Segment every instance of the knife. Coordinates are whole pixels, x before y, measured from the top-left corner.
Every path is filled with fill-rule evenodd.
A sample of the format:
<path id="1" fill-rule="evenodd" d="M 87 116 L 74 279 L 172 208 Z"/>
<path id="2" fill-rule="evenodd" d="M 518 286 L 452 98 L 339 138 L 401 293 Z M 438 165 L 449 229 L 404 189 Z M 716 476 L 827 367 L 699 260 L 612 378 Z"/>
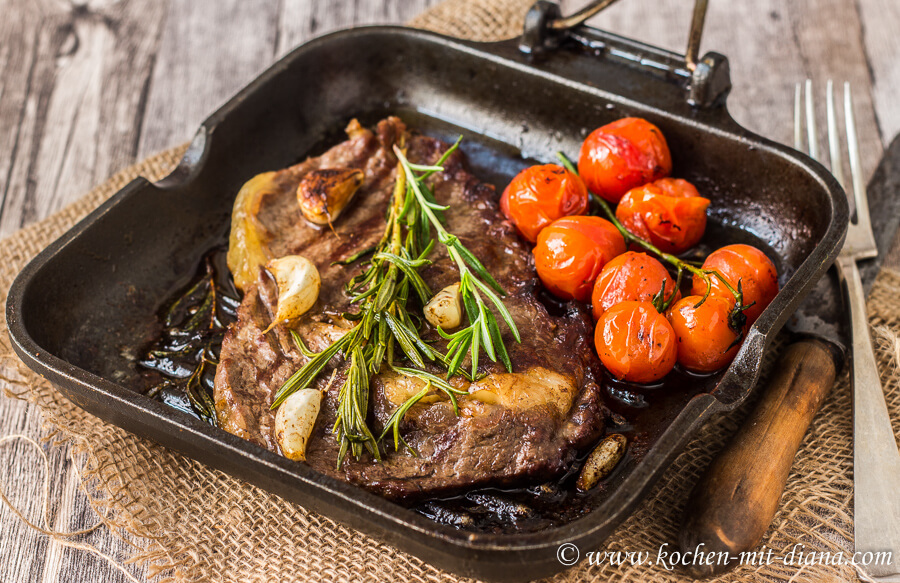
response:
<path id="1" fill-rule="evenodd" d="M 849 335 L 837 273 L 833 267 L 820 280 L 786 325 L 793 334 L 793 344 L 787 348 L 774 369 L 775 373 L 753 410 L 729 443 L 712 462 L 689 496 L 679 534 L 679 545 L 683 552 L 692 552 L 702 543 L 704 552 L 728 552 L 734 559 L 710 565 L 695 564 L 688 568 L 697 577 L 713 575 L 735 566 L 739 553 L 756 549 L 776 513 L 795 455 L 812 420 L 834 383 L 834 379 L 846 360 Z M 899 135 L 888 148 L 867 189 L 872 226 L 879 251 L 877 258 L 858 264 L 867 295 L 900 225 L 900 139 Z"/>

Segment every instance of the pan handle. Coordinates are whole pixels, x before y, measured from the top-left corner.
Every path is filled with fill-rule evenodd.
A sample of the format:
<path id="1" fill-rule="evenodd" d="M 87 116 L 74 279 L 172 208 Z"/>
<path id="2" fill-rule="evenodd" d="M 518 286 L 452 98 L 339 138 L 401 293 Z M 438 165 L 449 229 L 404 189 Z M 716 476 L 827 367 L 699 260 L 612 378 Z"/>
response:
<path id="1" fill-rule="evenodd" d="M 699 49 L 709 0 L 695 0 L 691 25 L 685 55 L 675 55 L 683 66 L 683 71 L 689 78 L 687 101 L 693 106 L 705 108 L 719 105 L 724 99 L 731 87 L 727 59 L 716 53 L 709 53 L 699 60 Z M 557 48 L 563 39 L 575 36 L 572 31 L 584 25 L 584 22 L 616 2 L 618 0 L 595 0 L 570 16 L 563 16 L 558 4 L 545 0 L 538 0 L 526 14 L 524 30 L 519 45 L 521 51 L 528 54 L 536 54 Z M 671 72 L 677 75 L 682 72 L 674 67 Z M 651 66 L 658 68 L 658 62 Z M 637 62 L 641 62 L 639 53 Z"/>

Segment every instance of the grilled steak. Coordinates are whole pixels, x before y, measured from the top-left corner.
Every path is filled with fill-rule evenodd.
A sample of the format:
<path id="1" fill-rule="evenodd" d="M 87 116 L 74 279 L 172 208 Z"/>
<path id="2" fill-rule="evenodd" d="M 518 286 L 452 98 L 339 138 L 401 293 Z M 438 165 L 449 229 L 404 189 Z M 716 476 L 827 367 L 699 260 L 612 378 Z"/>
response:
<path id="1" fill-rule="evenodd" d="M 460 397 L 458 417 L 444 394 L 428 395 L 409 410 L 400 431 L 418 457 L 402 449 L 394 453 L 392 440 L 385 440 L 383 461 L 346 459 L 337 471 L 338 444 L 331 432 L 346 363 L 337 356 L 313 384 L 326 392 L 307 452 L 308 463 L 316 470 L 395 499 L 409 502 L 478 486 L 515 484 L 549 479 L 565 471 L 579 450 L 590 444 L 604 429 L 604 417 L 599 388 L 600 364 L 591 347 L 593 324 L 589 312 L 575 302 L 551 313 L 542 301 L 531 253 L 499 213 L 495 188 L 480 182 L 467 171 L 462 154 L 456 153 L 445 163 L 445 171 L 430 178 L 437 202 L 449 206 L 445 224 L 482 262 L 507 292 L 504 300 L 523 337 L 519 345 L 504 325 L 504 337 L 515 371 L 511 373 L 482 355 L 478 372 L 488 375 L 473 384 L 459 377 L 451 381 L 469 394 Z M 322 286 L 317 304 L 293 326 L 311 350 L 321 351 L 353 325 L 339 315 L 353 310 L 341 288 L 361 267 L 337 265 L 331 263 L 379 242 L 397 169 L 392 146 L 403 136 L 412 163 L 433 164 L 448 146 L 432 138 L 411 134 L 398 118 L 382 120 L 372 132 L 352 123 L 348 130 L 350 138 L 322 155 L 275 173 L 276 188 L 263 198 L 258 218 L 269 234 L 268 246 L 274 257 L 297 253 L 312 260 L 321 272 Z M 215 401 L 220 423 L 226 430 L 278 452 L 270 403 L 282 383 L 307 360 L 292 343 L 288 330 L 280 324 L 265 334 L 275 312 L 278 288 L 263 269 L 256 283 L 246 289 L 237 320 L 225 336 L 216 378 Z M 295 193 L 301 178 L 313 170 L 333 168 L 361 169 L 366 177 L 360 190 L 332 228 L 314 226 L 302 218 Z M 368 423 L 377 437 L 393 411 L 424 385 L 420 382 L 385 370 L 373 379 Z M 436 291 L 459 280 L 458 271 L 440 244 L 431 254 L 433 264 L 422 270 L 423 279 Z M 422 337 L 445 346 L 435 330 L 423 322 Z"/>

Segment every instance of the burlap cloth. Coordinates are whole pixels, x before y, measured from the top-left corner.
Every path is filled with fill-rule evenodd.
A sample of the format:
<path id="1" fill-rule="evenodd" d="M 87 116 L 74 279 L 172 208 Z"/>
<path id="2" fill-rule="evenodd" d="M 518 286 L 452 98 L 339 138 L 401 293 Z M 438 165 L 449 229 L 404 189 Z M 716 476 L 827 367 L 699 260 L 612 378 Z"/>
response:
<path id="1" fill-rule="evenodd" d="M 76 407 L 18 361 L 9 348 L 5 320 L 2 325 L 2 364 L 18 369 L 18 382 L 7 384 L 7 394 L 32 401 L 42 410 L 47 430 L 83 454 L 81 474 L 95 506 L 144 544 L 133 560 L 148 566 L 148 575 L 164 581 L 218 581 L 233 582 L 299 580 L 308 581 L 443 581 L 457 578 L 335 522 L 103 422 Z M 852 553 L 852 508 L 851 409 L 846 372 L 815 420 L 796 459 L 780 509 L 763 542 L 778 555 L 800 542 L 809 550 Z M 745 415 L 744 409 L 707 425 L 679 457 L 644 503 L 608 540 L 606 549 L 655 552 L 664 542 L 674 542 L 682 505 L 696 478 Z M 185 148 L 181 146 L 154 156 L 117 174 L 65 210 L 0 242 L 0 291 L 4 300 L 12 279 L 31 257 L 138 174 L 156 181 L 174 166 Z M 532 0 L 449 0 L 414 20 L 414 25 L 461 37 L 489 40 L 514 36 L 519 31 L 525 10 Z M 808 565 L 799 570 L 776 561 L 773 565 L 742 567 L 714 581 L 849 581 L 857 578 L 853 566 Z M 641 582 L 686 580 L 684 573 L 666 571 L 660 566 L 629 567 L 593 566 L 583 563 L 555 579 L 561 581 L 615 580 Z M 867 301 L 872 325 L 900 329 L 900 274 L 884 270 Z M 900 393 L 897 374 L 882 375 L 892 417 L 900 421 Z M 877 356 L 882 371 L 894 370 L 891 355 L 897 348 L 889 342 L 878 342 Z"/>

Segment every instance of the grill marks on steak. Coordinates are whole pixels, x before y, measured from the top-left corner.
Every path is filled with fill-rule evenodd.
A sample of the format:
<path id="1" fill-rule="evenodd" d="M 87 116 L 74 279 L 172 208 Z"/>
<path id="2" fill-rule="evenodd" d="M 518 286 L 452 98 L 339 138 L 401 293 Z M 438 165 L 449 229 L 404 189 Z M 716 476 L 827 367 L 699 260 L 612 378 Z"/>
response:
<path id="1" fill-rule="evenodd" d="M 538 286 L 529 249 L 520 241 L 511 224 L 499 215 L 495 190 L 468 173 L 461 155 L 454 154 L 431 185 L 438 203 L 450 205 L 445 224 L 482 262 L 509 294 L 503 299 L 523 337 L 519 345 L 501 323 L 515 374 L 481 356 L 479 370 L 488 376 L 471 385 L 459 377 L 452 381 L 470 394 L 460 397 L 458 417 L 442 393 L 427 396 L 410 410 L 401 428 L 402 437 L 420 454 L 418 458 L 405 451 L 394 452 L 391 438 L 383 461 L 346 459 L 340 471 L 335 469 L 339 444 L 331 434 L 345 363 L 338 357 L 318 376 L 314 386 L 327 391 L 307 452 L 308 463 L 318 471 L 359 485 L 394 499 L 405 500 L 448 494 L 473 486 L 500 485 L 551 478 L 564 471 L 579 450 L 592 442 L 602 432 L 604 419 L 599 386 L 599 363 L 591 348 L 592 321 L 587 309 L 572 303 L 564 315 L 551 315 L 537 297 Z M 361 267 L 330 264 L 378 241 L 383 233 L 386 207 L 392 194 L 397 162 L 391 148 L 404 135 L 410 160 L 417 163 L 434 163 L 448 146 L 438 140 L 409 134 L 399 118 L 387 118 L 372 133 L 351 122 L 349 139 L 323 154 L 277 173 L 278 191 L 264 198 L 259 218 L 271 235 L 269 245 L 274 257 L 297 253 L 312 260 L 320 271 L 322 286 L 317 305 L 293 327 L 312 350 L 320 352 L 352 326 L 338 315 L 351 308 L 341 288 Z M 277 302 L 277 290 L 268 275 L 261 270 L 258 283 L 247 290 L 235 322 L 225 337 L 216 379 L 215 402 L 223 428 L 276 452 L 274 414 L 268 407 L 281 384 L 307 360 L 293 346 L 286 328 L 279 325 L 265 335 Z M 319 168 L 359 168 L 366 174 L 364 184 L 334 226 L 335 232 L 310 225 L 301 216 L 294 193 L 303 175 Z M 373 379 L 369 423 L 376 437 L 396 407 L 422 388 L 421 382 L 384 370 Z M 434 292 L 458 280 L 458 270 L 439 244 L 430 258 L 434 263 L 421 272 Z M 446 346 L 435 331 L 426 325 L 422 337 Z"/>

